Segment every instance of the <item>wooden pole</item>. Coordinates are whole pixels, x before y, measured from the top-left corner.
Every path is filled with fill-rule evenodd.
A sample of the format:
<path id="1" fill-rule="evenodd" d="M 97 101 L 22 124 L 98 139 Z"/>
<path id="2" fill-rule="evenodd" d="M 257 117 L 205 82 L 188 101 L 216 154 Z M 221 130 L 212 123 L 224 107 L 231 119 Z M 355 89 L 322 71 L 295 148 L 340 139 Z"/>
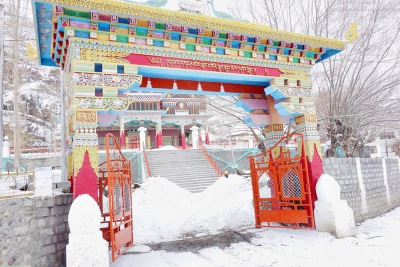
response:
<path id="1" fill-rule="evenodd" d="M 67 129 L 66 124 L 66 109 L 65 100 L 66 102 L 65 93 L 64 71 L 60 69 L 60 76 L 61 98 L 61 132 L 60 130 L 61 137 L 61 153 L 60 157 L 61 163 L 61 177 L 62 181 L 66 181 L 68 180 L 67 176 L 66 157 L 67 152 L 66 147 L 66 133 Z"/>

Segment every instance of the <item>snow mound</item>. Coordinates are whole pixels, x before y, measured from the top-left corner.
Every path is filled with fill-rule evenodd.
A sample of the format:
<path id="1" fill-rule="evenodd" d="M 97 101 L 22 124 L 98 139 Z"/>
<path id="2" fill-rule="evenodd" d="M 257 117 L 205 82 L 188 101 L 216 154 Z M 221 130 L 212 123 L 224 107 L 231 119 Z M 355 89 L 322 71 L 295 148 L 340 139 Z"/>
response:
<path id="1" fill-rule="evenodd" d="M 208 196 L 210 197 L 218 195 L 224 195 L 222 196 L 228 195 L 234 193 L 246 191 L 251 190 L 251 184 L 241 176 L 237 175 L 232 175 L 232 174 L 228 176 L 230 177 L 229 178 L 225 178 L 224 176 L 217 180 L 216 182 L 201 193 L 202 195 L 207 197 Z"/>
<path id="2" fill-rule="evenodd" d="M 193 194 L 181 188 L 164 178 L 150 178 L 144 183 L 142 187 L 136 190 L 133 195 L 133 204 L 134 234 L 136 242 L 143 244 L 155 243 L 180 239 L 189 236 L 194 236 L 200 234 L 209 234 L 216 233 L 222 230 L 236 230 L 250 227 L 254 225 L 254 213 L 252 205 L 252 193 L 250 183 L 238 175 L 230 175 L 229 178 L 222 177 L 206 190 L 199 194 Z"/>

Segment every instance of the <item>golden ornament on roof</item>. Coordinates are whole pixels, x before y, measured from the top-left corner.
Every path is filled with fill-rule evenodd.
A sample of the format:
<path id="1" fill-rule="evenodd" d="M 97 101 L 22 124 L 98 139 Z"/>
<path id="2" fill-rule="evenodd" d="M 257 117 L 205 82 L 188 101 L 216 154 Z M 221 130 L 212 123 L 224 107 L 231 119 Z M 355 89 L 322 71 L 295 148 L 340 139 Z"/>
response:
<path id="1" fill-rule="evenodd" d="M 348 41 L 348 43 L 350 43 L 354 41 L 358 38 L 358 24 L 355 22 L 353 22 L 349 28 L 345 36 L 345 37 Z"/>

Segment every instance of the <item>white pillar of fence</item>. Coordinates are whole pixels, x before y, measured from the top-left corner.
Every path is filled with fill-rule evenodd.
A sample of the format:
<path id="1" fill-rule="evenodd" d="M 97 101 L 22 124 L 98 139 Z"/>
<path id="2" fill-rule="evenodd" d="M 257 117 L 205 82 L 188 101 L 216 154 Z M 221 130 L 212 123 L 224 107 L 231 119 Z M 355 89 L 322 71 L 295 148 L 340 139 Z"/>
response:
<path id="1" fill-rule="evenodd" d="M 103 238 L 100 229 L 101 213 L 98 205 L 93 198 L 86 194 L 85 195 L 81 195 L 72 203 L 68 217 L 68 221 L 70 230 L 69 239 L 69 243 L 66 248 L 67 267 L 84 266 L 89 266 L 104 267 L 109 266 L 109 262 L 108 243 Z"/>
<path id="2" fill-rule="evenodd" d="M 368 212 L 368 207 L 365 188 L 362 175 L 360 158 L 356 158 L 357 177 L 358 177 L 360 191 L 361 193 L 361 208 L 362 214 L 364 214 Z"/>
<path id="3" fill-rule="evenodd" d="M 50 167 L 37 167 L 36 169 L 35 167 L 34 188 L 35 186 L 34 194 L 37 196 L 52 196 L 53 194 L 53 187 L 52 168 Z"/>
<path id="4" fill-rule="evenodd" d="M 323 174 L 319 179 L 316 186 L 316 191 L 318 199 L 315 203 L 315 209 L 314 214 L 316 230 L 322 232 L 328 232 L 333 234 L 338 238 L 342 238 L 356 235 L 355 234 L 355 225 L 353 211 L 347 204 L 347 200 L 340 200 L 340 187 L 333 177 L 327 174 Z"/>
<path id="5" fill-rule="evenodd" d="M 383 175 L 384 179 L 384 183 L 386 191 L 386 197 L 389 208 L 391 206 L 391 202 L 390 189 L 388 184 L 387 169 L 386 162 L 386 158 L 382 158 Z"/>
<path id="6" fill-rule="evenodd" d="M 139 129 L 138 127 L 139 135 L 140 149 L 141 153 L 144 149 L 144 147 L 146 143 L 146 133 L 147 129 L 144 127 L 140 127 Z"/>
<path id="7" fill-rule="evenodd" d="M 2 157 L 5 158 L 9 158 L 10 156 L 10 142 L 7 140 L 9 139 L 8 136 L 5 136 L 4 139 L 2 146 L 3 150 L 2 151 Z"/>
<path id="8" fill-rule="evenodd" d="M 195 126 L 191 127 L 190 129 L 192 132 L 192 148 L 194 149 L 198 149 L 199 132 L 199 127 Z"/>

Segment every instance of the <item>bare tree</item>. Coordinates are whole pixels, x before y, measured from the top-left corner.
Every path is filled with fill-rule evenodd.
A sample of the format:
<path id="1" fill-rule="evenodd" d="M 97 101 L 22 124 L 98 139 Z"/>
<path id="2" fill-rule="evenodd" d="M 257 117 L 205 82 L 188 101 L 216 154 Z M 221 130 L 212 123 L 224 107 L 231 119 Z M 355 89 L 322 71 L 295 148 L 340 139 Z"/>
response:
<path id="1" fill-rule="evenodd" d="M 12 21 L 14 26 L 12 35 L 14 43 L 13 44 L 13 83 L 14 117 L 14 167 L 18 170 L 20 166 L 21 146 L 21 142 L 20 119 L 20 99 L 19 88 L 20 84 L 19 71 L 19 48 L 20 40 L 19 42 L 20 34 L 20 28 L 19 21 L 21 2 L 20 0 L 10 2 L 12 9 L 11 7 L 13 17 Z"/>
<path id="2" fill-rule="evenodd" d="M 375 1 L 319 0 L 293 1 L 289 0 L 255 0 L 252 7 L 247 7 L 246 11 L 236 10 L 251 15 L 253 21 L 262 23 L 277 29 L 337 39 L 343 39 L 346 35 L 348 28 L 354 21 L 358 22 L 359 37 L 355 42 L 348 44 L 345 50 L 314 67 L 314 87 L 317 99 L 316 103 L 322 137 L 329 139 L 331 144 L 327 156 L 334 156 L 337 147 L 341 147 L 347 156 L 354 156 L 360 153 L 364 144 L 371 141 L 376 133 L 382 130 L 381 125 L 387 125 L 399 129 L 398 120 L 400 113 L 399 85 L 400 79 L 400 70 L 398 66 L 400 58 L 400 14 L 397 0 L 379 0 Z M 240 5 L 240 8 L 245 9 L 247 5 Z M 236 5 L 231 5 L 234 10 Z"/>
<path id="3" fill-rule="evenodd" d="M 247 125 L 244 120 L 244 118 L 248 113 L 241 109 L 235 107 L 236 103 L 238 99 L 237 97 L 227 97 L 216 96 L 207 98 L 207 105 L 210 107 L 209 110 L 219 116 L 224 116 L 224 121 L 229 122 L 235 124 L 242 124 Z M 258 144 L 259 149 L 264 152 L 265 148 L 262 138 L 259 135 L 265 136 L 263 127 L 253 127 L 247 126 L 249 130 Z"/>

